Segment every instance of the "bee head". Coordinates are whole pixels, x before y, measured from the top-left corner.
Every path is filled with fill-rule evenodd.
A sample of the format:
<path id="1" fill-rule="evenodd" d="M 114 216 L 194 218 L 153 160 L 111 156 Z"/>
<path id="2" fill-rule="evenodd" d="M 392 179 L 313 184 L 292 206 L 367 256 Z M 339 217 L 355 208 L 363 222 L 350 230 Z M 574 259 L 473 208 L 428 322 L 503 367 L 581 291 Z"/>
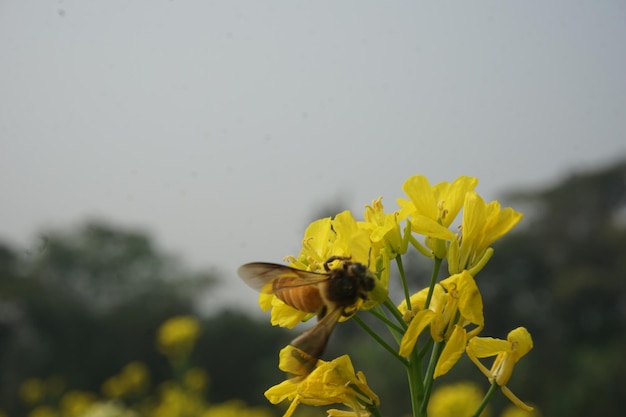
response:
<path id="1" fill-rule="evenodd" d="M 360 263 L 351 263 L 349 266 L 349 272 L 352 276 L 356 278 L 358 284 L 359 292 L 359 297 L 365 300 L 369 299 L 367 293 L 373 290 L 375 286 L 375 279 L 373 275 L 365 265 Z"/>

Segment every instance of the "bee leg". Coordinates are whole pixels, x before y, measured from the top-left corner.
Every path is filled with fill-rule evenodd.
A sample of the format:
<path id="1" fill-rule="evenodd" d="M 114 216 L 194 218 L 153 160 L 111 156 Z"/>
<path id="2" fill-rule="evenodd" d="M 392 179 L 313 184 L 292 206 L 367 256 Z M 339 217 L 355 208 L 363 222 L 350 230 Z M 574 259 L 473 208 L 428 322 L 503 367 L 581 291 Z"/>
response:
<path id="1" fill-rule="evenodd" d="M 351 257 L 341 256 L 335 256 L 337 255 L 329 257 L 326 261 L 325 261 L 323 266 L 326 271 L 326 272 L 330 272 L 331 268 L 330 270 L 329 264 L 337 260 L 343 261 L 347 261 L 351 259 Z"/>
<path id="2" fill-rule="evenodd" d="M 324 305 L 320 310 L 317 316 L 318 321 L 319 321 L 324 318 L 325 314 L 326 316 L 327 310 L 328 310 L 326 305 Z"/>

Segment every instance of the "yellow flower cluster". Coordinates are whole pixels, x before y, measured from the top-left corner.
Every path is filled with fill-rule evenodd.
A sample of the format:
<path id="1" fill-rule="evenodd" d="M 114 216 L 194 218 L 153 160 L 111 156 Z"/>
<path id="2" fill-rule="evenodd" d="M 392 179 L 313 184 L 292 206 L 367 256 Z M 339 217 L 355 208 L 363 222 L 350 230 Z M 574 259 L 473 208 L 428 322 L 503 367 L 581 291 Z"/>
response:
<path id="1" fill-rule="evenodd" d="M 159 329 L 157 337 L 157 346 L 160 352 L 172 360 L 180 360 L 186 358 L 190 354 L 194 347 L 197 339 L 200 333 L 200 324 L 196 318 L 189 316 L 177 316 L 166 321 Z"/>
<path id="2" fill-rule="evenodd" d="M 341 257 L 366 265 L 377 277 L 375 289 L 368 294 L 368 301 L 354 306 L 362 311 L 368 311 L 384 322 L 399 342 L 396 350 L 372 331 L 367 331 L 408 368 L 414 415 L 425 415 L 433 380 L 449 372 L 465 352 L 478 365 L 478 358 L 496 355 L 496 362 L 490 371 L 482 366 L 481 371 L 519 407 L 526 410 L 532 410 L 505 387 L 515 362 L 532 348 L 532 339 L 526 330 L 513 330 L 515 340 L 492 342 L 490 338 L 477 338 L 484 326 L 482 298 L 475 278 L 493 255 L 492 244 L 505 235 L 520 222 L 523 216 L 511 208 L 502 208 L 498 201 L 486 202 L 474 191 L 479 181 L 475 178 L 462 176 L 450 183 L 442 182 L 432 186 L 424 176 L 418 175 L 407 178 L 402 188 L 408 198 L 398 198 L 399 209 L 392 213 L 385 213 L 381 197 L 366 206 L 362 221 L 357 221 L 349 210 L 311 223 L 306 230 L 299 255 L 287 257 L 291 267 L 307 271 L 323 272 L 326 259 Z M 367 386 L 363 374 L 355 374 L 347 356 L 329 362 L 319 361 L 317 367 L 308 375 L 286 371 L 301 378 L 288 380 L 268 390 L 265 394 L 272 404 L 288 399 L 292 401 L 286 416 L 300 403 L 319 405 L 343 403 L 359 416 L 377 412 L 378 397 Z M 432 280 L 429 286 L 411 294 L 401 259 L 410 246 L 434 262 Z M 262 293 L 258 301 L 263 310 L 272 309 L 271 324 L 290 327 L 313 316 L 287 305 L 272 293 Z M 387 295 L 392 260 L 397 264 L 406 297 L 396 308 Z M 421 367 L 422 354 L 418 354 L 419 337 L 427 330 L 433 344 L 430 363 L 425 375 L 417 379 L 415 370 Z M 439 267 L 445 260 L 450 276 L 437 282 Z M 280 368 L 290 368 L 289 355 L 281 353 Z M 392 319 L 385 314 L 382 307 L 386 308 Z M 459 223 L 454 223 L 462 212 Z"/>
<path id="3" fill-rule="evenodd" d="M 147 390 L 149 383 L 149 372 L 147 367 L 143 363 L 135 361 L 126 365 L 119 374 L 109 377 L 102 385 L 102 391 L 105 396 L 112 399 L 127 397 L 135 397 L 143 394 Z"/>
<path id="4" fill-rule="evenodd" d="M 351 414 L 339 413 L 339 410 L 329 410 L 328 415 L 354 415 L 366 417 L 370 415 L 368 411 L 369 406 L 377 406 L 379 402 L 378 396 L 370 389 L 362 372 L 355 373 L 352 363 L 346 354 L 330 362 L 320 360 L 314 371 L 304 379 L 297 378 L 289 379 L 267 390 L 264 395 L 274 404 L 280 403 L 287 398 L 292 403 L 283 417 L 288 417 L 292 415 L 299 403 L 317 406 L 323 406 L 337 403 L 346 405 L 352 410 Z M 296 348 L 287 345 L 281 352 L 281 359 L 280 366 L 283 371 L 293 374 L 298 372 L 298 364 L 294 370 L 294 362 L 288 359 L 294 357 L 293 352 Z"/>
<path id="5" fill-rule="evenodd" d="M 54 376 L 45 379 L 29 378 L 22 383 L 19 390 L 21 401 L 31 409 L 26 417 L 184 417 L 188 416 L 209 417 L 270 417 L 275 415 L 265 408 L 249 407 L 240 401 L 231 401 L 215 404 L 209 404 L 206 397 L 209 385 L 209 377 L 204 369 L 190 366 L 190 355 L 200 332 L 200 323 L 196 318 L 189 316 L 178 316 L 170 319 L 161 325 L 157 334 L 157 348 L 170 359 L 174 378 L 160 384 L 155 390 L 151 390 L 150 373 L 146 365 L 137 361 L 128 363 L 119 373 L 108 378 L 101 386 L 102 396 L 89 392 L 74 390 L 65 391 L 65 383 L 62 377 Z M 6 417 L 1 410 L 0 417 Z"/>
<path id="6" fill-rule="evenodd" d="M 459 382 L 447 385 L 436 390 L 431 397 L 428 407 L 428 414 L 435 417 L 447 417 L 470 416 L 474 412 L 481 402 L 484 394 L 476 384 L 469 382 Z M 489 412 L 483 412 L 480 417 L 489 417 Z"/>

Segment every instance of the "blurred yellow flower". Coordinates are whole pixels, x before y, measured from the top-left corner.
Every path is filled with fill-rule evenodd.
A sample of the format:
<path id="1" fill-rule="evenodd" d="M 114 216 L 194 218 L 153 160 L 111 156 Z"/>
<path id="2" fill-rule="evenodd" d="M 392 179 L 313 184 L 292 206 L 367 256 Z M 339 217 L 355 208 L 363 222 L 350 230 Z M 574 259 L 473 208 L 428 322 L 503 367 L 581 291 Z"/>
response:
<path id="1" fill-rule="evenodd" d="M 159 397 L 158 402 L 153 409 L 151 413 L 152 417 L 191 416 L 196 416 L 201 414 L 207 408 L 202 395 L 197 393 L 184 390 L 182 387 L 170 381 L 168 381 L 160 385 L 159 390 Z"/>
<path id="2" fill-rule="evenodd" d="M 31 410 L 28 414 L 28 417 L 59 417 L 59 413 L 53 408 L 49 406 L 45 405 L 40 405 Z"/>
<path id="3" fill-rule="evenodd" d="M 82 417 L 87 410 L 94 404 L 96 403 L 97 399 L 96 395 L 92 393 L 81 391 L 73 390 L 65 393 L 61 399 L 60 406 L 61 414 L 65 417 Z"/>
<path id="4" fill-rule="evenodd" d="M 466 193 L 473 190 L 479 181 L 475 178 L 461 176 L 451 183 L 441 182 L 432 187 L 424 175 L 417 175 L 407 179 L 402 188 L 410 200 L 397 199 L 400 208 L 399 220 L 410 218 L 411 230 L 416 233 L 426 236 L 426 246 L 431 249 L 435 257 L 442 259 L 446 257 L 446 241 L 452 241 L 456 236 L 449 228 L 462 207 Z"/>
<path id="5" fill-rule="evenodd" d="M 481 296 L 475 281 L 466 270 L 459 274 L 455 274 L 435 285 L 431 302 L 428 309 L 424 310 L 428 287 L 411 296 L 410 300 L 414 315 L 401 341 L 399 354 L 408 358 L 414 348 L 418 337 L 425 328 L 430 325 L 431 335 L 436 342 L 447 341 L 435 369 L 434 378 L 443 375 L 449 371 L 462 355 L 465 350 L 467 340 L 478 334 L 484 326 L 483 306 Z M 408 312 L 404 300 L 398 307 L 401 313 L 406 316 Z M 475 325 L 473 329 L 466 331 L 465 327 L 471 324 Z"/>
<path id="6" fill-rule="evenodd" d="M 506 386 L 512 374 L 515 364 L 533 348 L 533 342 L 530 333 L 523 327 L 518 327 L 507 334 L 507 340 L 498 339 L 487 337 L 476 337 L 469 341 L 467 348 L 468 357 L 472 360 L 485 376 L 489 379 L 490 383 L 496 383 L 502 390 L 505 396 L 517 406 L 526 411 L 532 411 L 533 408 L 525 404 L 510 391 Z M 491 369 L 487 369 L 477 358 L 496 356 Z"/>
<path id="7" fill-rule="evenodd" d="M 36 378 L 29 378 L 24 380 L 20 386 L 19 392 L 19 396 L 23 403 L 31 406 L 40 402 L 44 399 L 45 395 L 45 385 L 42 379 Z"/>
<path id="8" fill-rule="evenodd" d="M 258 407 L 247 407 L 242 401 L 232 400 L 224 403 L 213 405 L 206 409 L 199 417 L 273 417 L 274 413 L 267 409 Z"/>
<path id="9" fill-rule="evenodd" d="M 370 415 L 368 407 L 379 405 L 378 396 L 370 389 L 362 372 L 355 373 L 350 359 L 346 354 L 329 362 L 319 360 L 317 366 L 306 378 L 292 378 L 272 387 L 265 392 L 265 396 L 271 403 L 277 404 L 287 399 L 292 402 L 283 417 L 288 417 L 292 415 L 298 404 L 307 404 L 315 406 L 323 406 L 333 404 L 344 404 L 359 415 L 365 417 Z M 282 370 L 297 375 L 298 369 L 290 369 L 295 362 L 287 359 L 295 357 L 291 351 L 298 349 L 288 346 L 281 351 L 281 362 L 279 366 Z"/>
<path id="10" fill-rule="evenodd" d="M 499 201 L 493 201 L 487 204 L 476 192 L 469 192 L 465 195 L 463 218 L 460 235 L 452 241 L 448 250 L 448 257 L 449 271 L 452 275 L 466 269 L 474 275 L 481 269 L 491 256 L 492 252 L 490 245 L 510 231 L 522 219 L 523 214 L 515 211 L 511 208 L 501 209 Z"/>
<path id="11" fill-rule="evenodd" d="M 521 409 L 516 406 L 508 406 L 500 415 L 500 417 L 539 417 L 542 415 L 537 408 L 534 408 L 533 411 L 528 411 Z"/>
<path id="12" fill-rule="evenodd" d="M 125 408 L 117 402 L 97 402 L 87 409 L 84 414 L 81 415 L 81 417 L 139 417 L 139 414 L 132 410 Z"/>
<path id="13" fill-rule="evenodd" d="M 428 406 L 428 415 L 432 417 L 470 417 L 480 404 L 484 396 L 484 394 L 476 384 L 469 382 L 458 382 L 453 384 L 445 385 L 435 390 L 431 396 Z M 481 415 L 481 417 L 488 417 L 490 413 L 486 409 Z"/>
<path id="14" fill-rule="evenodd" d="M 158 350 L 170 359 L 178 360 L 183 359 L 189 356 L 195 345 L 197 339 L 200 333 L 200 324 L 198 320 L 191 316 L 178 316 L 169 319 L 161 325 L 158 331 L 157 340 L 157 344 Z"/>
<path id="15" fill-rule="evenodd" d="M 197 368 L 192 368 L 186 371 L 183 377 L 183 383 L 185 387 L 190 391 L 198 393 L 202 393 L 207 389 L 209 381 L 209 377 L 204 369 L 199 368 L 195 367 Z"/>
<path id="16" fill-rule="evenodd" d="M 134 361 L 125 366 L 120 373 L 109 378 L 104 382 L 101 389 L 104 395 L 109 398 L 113 399 L 130 396 L 136 396 L 142 394 L 147 390 L 149 383 L 149 371 L 146 365 L 138 361 Z"/>

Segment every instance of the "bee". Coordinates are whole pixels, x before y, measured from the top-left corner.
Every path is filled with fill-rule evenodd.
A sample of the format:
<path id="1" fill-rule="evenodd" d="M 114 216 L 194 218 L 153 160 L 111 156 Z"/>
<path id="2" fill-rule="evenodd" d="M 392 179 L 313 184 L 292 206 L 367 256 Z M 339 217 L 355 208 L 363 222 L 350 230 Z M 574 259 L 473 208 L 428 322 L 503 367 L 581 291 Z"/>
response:
<path id="1" fill-rule="evenodd" d="M 350 257 L 332 256 L 324 262 L 325 273 L 309 272 L 278 264 L 259 262 L 245 264 L 238 269 L 238 275 L 251 287 L 263 293 L 271 293 L 290 306 L 300 311 L 317 314 L 318 323 L 293 340 L 290 344 L 305 354 L 297 357 L 302 369 L 301 376 L 305 376 L 312 371 L 324 351 L 330 336 L 336 324 L 341 317 L 348 317 L 355 313 L 359 299 L 364 301 L 368 300 L 368 293 L 375 288 L 375 278 L 371 271 L 363 264 L 350 261 Z M 341 261 L 341 266 L 331 269 L 330 264 L 335 261 Z"/>

